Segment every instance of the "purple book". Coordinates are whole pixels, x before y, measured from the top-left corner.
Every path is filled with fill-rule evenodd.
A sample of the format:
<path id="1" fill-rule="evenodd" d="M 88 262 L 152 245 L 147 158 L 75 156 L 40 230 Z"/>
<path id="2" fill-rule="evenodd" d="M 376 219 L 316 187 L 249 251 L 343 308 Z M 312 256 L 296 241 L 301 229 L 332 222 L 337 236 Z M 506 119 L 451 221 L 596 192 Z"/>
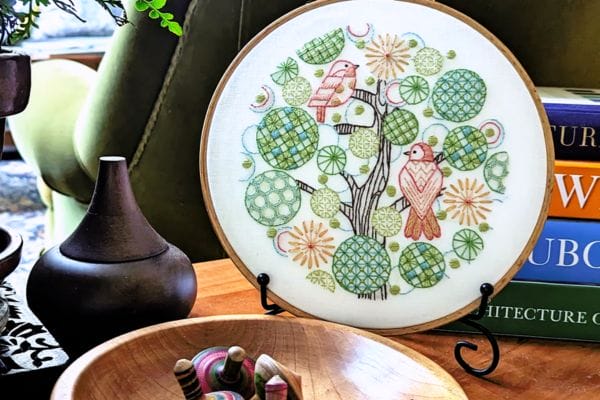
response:
<path id="1" fill-rule="evenodd" d="M 536 87 L 544 105 L 551 127 L 554 144 L 556 159 L 565 160 L 600 161 L 600 89 L 578 89 L 547 87 Z"/>

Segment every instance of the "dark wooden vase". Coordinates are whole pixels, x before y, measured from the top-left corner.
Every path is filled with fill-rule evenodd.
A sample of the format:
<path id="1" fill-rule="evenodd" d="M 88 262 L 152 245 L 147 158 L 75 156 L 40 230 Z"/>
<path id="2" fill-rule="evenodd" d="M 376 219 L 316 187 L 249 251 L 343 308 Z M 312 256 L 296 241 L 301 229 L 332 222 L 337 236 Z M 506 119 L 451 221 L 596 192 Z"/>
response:
<path id="1" fill-rule="evenodd" d="M 196 277 L 189 258 L 177 248 L 165 241 L 150 225 L 138 207 L 131 188 L 125 159 L 121 157 L 102 157 L 94 193 L 86 215 L 74 233 L 64 242 L 46 252 L 34 266 L 27 283 L 27 299 L 30 307 L 71 357 L 77 357 L 101 342 L 118 335 L 148 325 L 187 317 L 196 299 Z"/>

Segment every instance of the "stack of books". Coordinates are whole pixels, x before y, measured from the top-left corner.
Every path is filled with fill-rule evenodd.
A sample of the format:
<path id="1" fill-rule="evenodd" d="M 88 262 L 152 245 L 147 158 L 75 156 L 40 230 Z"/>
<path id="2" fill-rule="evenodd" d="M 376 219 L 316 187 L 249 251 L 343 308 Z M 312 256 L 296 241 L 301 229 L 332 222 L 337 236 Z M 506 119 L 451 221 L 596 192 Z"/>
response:
<path id="1" fill-rule="evenodd" d="M 491 302 L 481 323 L 496 334 L 573 340 L 600 341 L 600 90 L 537 87 L 550 122 L 555 151 L 554 183 L 549 210 L 549 216 L 540 237 L 526 262 L 513 279 Z M 462 323 L 452 323 L 443 330 L 467 331 Z"/>

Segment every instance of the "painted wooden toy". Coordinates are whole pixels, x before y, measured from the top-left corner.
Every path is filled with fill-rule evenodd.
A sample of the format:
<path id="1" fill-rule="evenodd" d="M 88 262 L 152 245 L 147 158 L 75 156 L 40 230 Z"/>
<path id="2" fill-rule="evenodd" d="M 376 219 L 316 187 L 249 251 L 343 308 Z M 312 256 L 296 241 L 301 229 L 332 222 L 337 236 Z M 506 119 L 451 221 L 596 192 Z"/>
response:
<path id="1" fill-rule="evenodd" d="M 274 375 L 265 385 L 265 400 L 286 400 L 288 393 L 288 384 L 278 375 Z"/>
<path id="2" fill-rule="evenodd" d="M 254 381 L 253 381 L 255 366 L 254 360 L 246 356 L 245 350 L 238 346 L 227 347 L 211 347 L 204 350 L 199 353 L 191 360 L 195 370 L 203 392 L 208 393 L 218 391 L 233 391 L 240 394 L 244 399 L 250 399 L 255 393 Z"/>
<path id="3" fill-rule="evenodd" d="M 302 389 L 301 376 L 283 365 L 266 354 L 262 354 L 256 361 L 254 380 L 256 391 L 256 397 L 261 400 L 277 400 L 281 399 L 296 400 L 303 400 Z M 281 380 L 286 385 L 285 392 L 283 396 L 283 385 L 278 381 Z M 277 375 L 280 379 L 274 379 Z"/>
<path id="4" fill-rule="evenodd" d="M 184 394 L 186 400 L 243 400 L 244 398 L 237 393 L 229 391 L 217 391 L 204 394 L 193 365 L 191 361 L 186 359 L 179 359 L 175 365 L 173 371 Z"/>

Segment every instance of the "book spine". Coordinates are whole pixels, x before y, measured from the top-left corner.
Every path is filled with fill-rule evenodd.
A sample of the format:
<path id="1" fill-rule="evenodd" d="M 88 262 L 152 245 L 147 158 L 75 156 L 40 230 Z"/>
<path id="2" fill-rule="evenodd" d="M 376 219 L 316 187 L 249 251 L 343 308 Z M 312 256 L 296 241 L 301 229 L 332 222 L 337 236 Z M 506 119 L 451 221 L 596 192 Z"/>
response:
<path id="1" fill-rule="evenodd" d="M 548 215 L 552 217 L 557 217 L 600 220 L 600 162 L 596 163 L 584 162 L 564 161 L 556 160 L 554 168 L 554 185 L 551 197 Z M 600 155 L 600 149 L 598 151 Z"/>
<path id="2" fill-rule="evenodd" d="M 493 333 L 498 335 L 592 341 L 600 342 L 600 287 L 596 286 L 574 285 L 511 281 L 489 304 L 485 316 L 479 322 Z M 439 328 L 439 330 L 469 332 L 474 330 L 459 322 L 454 322 Z"/>
<path id="3" fill-rule="evenodd" d="M 568 220 L 548 219 L 537 242 L 528 258 L 521 268 L 513 278 L 515 280 L 599 285 L 600 285 L 600 237 L 598 233 L 600 229 L 600 222 L 595 222 Z"/>
<path id="4" fill-rule="evenodd" d="M 554 143 L 555 155 L 555 159 L 564 160 L 600 161 L 600 105 L 583 105 L 561 104 L 545 103 L 544 107 L 549 120 Z"/>

